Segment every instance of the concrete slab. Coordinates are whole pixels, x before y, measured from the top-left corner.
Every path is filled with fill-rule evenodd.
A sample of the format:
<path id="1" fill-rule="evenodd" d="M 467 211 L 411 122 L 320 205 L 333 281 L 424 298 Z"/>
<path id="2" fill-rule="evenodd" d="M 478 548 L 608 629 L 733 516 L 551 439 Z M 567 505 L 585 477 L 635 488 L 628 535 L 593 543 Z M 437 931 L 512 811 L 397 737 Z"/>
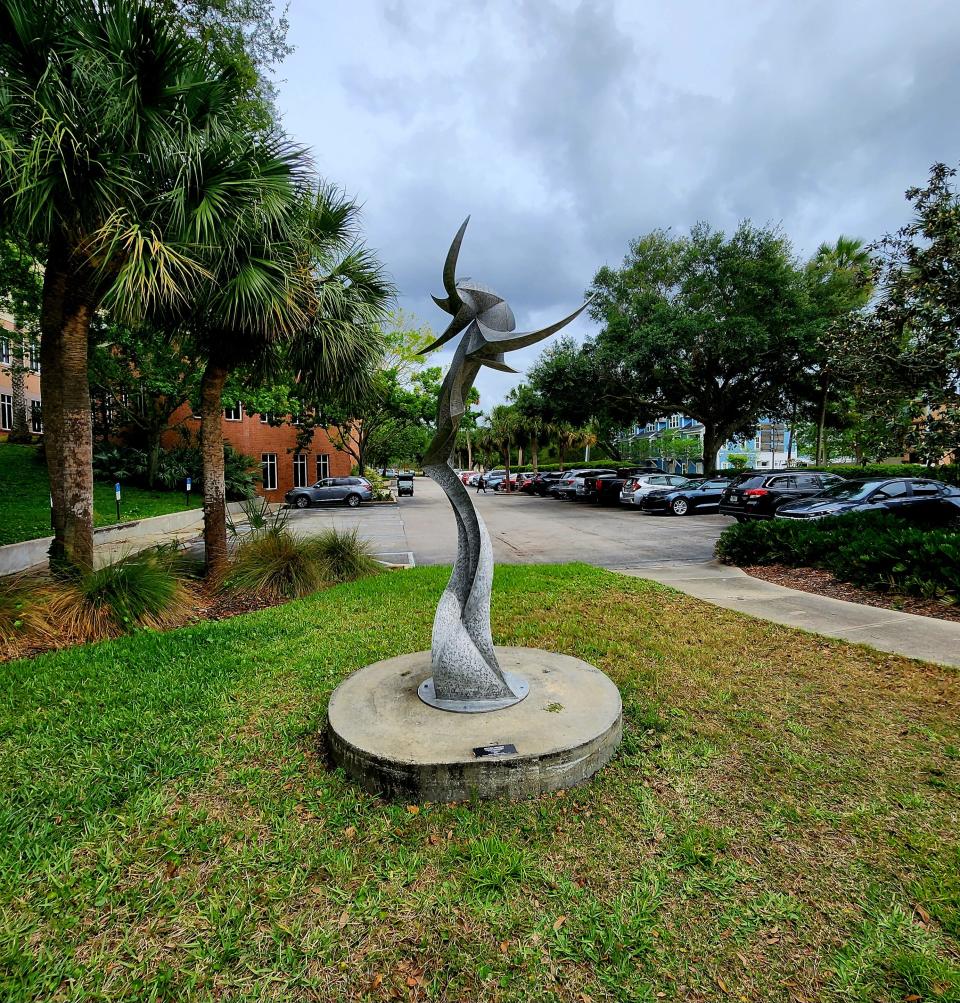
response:
<path id="1" fill-rule="evenodd" d="M 600 670 L 576 658 L 536 649 L 498 646 L 497 655 L 503 669 L 526 679 L 531 689 L 525 700 L 505 708 L 478 714 L 453 713 L 427 705 L 417 696 L 417 689 L 432 672 L 429 650 L 378 662 L 354 673 L 335 690 L 328 708 L 328 736 L 334 761 L 365 789 L 388 797 L 415 801 L 456 801 L 479 797 L 522 798 L 576 785 L 588 779 L 612 757 L 622 735 L 622 705 L 617 687 Z M 493 750 L 491 754 L 477 754 L 482 749 Z"/>

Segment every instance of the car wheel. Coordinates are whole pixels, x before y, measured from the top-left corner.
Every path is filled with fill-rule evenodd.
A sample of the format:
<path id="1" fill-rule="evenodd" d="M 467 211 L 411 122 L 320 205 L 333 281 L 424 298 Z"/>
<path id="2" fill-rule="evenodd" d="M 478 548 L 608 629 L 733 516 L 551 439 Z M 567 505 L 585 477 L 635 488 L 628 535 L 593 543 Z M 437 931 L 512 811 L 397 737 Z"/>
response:
<path id="1" fill-rule="evenodd" d="M 671 504 L 671 509 L 675 515 L 680 516 L 686 515 L 689 509 L 688 502 L 682 498 L 677 498 Z"/>
<path id="2" fill-rule="evenodd" d="M 346 504 L 350 507 L 356 507 L 360 505 L 361 501 L 361 497 L 356 494 L 350 494 L 345 498 Z"/>
<path id="3" fill-rule="evenodd" d="M 304 495 L 300 495 L 302 496 L 297 496 L 294 503 L 297 508 L 302 510 L 308 508 L 310 504 L 310 499 Z"/>

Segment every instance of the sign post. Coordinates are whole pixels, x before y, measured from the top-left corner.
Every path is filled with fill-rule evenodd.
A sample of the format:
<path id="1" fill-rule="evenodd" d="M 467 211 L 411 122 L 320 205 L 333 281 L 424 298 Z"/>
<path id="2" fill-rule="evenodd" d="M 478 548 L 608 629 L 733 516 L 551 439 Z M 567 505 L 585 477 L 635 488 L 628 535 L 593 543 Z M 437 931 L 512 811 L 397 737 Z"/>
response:
<path id="1" fill-rule="evenodd" d="M 121 511 L 120 507 L 121 497 L 121 487 L 120 482 L 115 482 L 115 488 L 116 510 L 118 524 L 121 520 Z"/>
<path id="2" fill-rule="evenodd" d="M 192 478 L 188 476 L 185 481 L 185 494 L 187 507 L 189 508 L 190 502 L 190 497 L 192 486 Z"/>

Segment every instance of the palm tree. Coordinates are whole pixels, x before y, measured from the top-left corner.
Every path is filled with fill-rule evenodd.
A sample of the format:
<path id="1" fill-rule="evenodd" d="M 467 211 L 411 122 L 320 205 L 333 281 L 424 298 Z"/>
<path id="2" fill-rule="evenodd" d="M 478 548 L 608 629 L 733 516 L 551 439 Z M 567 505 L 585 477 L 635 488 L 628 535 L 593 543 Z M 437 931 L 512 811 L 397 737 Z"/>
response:
<path id="1" fill-rule="evenodd" d="M 46 449 L 55 535 L 50 555 L 52 566 L 85 571 L 93 563 L 92 434 L 86 351 L 91 320 L 100 307 L 113 306 L 133 314 L 184 295 L 204 272 L 195 249 L 203 236 L 215 237 L 247 200 L 260 179 L 238 176 L 231 161 L 210 152 L 225 150 L 225 138 L 246 127 L 241 116 L 244 91 L 236 74 L 215 68 L 201 46 L 147 0 L 0 0 L 0 207 L 5 223 L 27 243 L 42 247 L 44 269 L 40 348 Z"/>
<path id="2" fill-rule="evenodd" d="M 299 178 L 306 165 L 303 153 L 277 138 L 250 152 L 259 161 L 258 176 L 273 181 L 262 189 L 260 199 L 251 201 L 231 234 L 222 234 L 207 266 L 210 278 L 202 283 L 185 311 L 184 321 L 204 365 L 200 388 L 201 440 L 204 492 L 204 534 L 207 575 L 219 581 L 228 566 L 222 418 L 224 385 L 231 374 L 243 366 L 256 380 L 293 368 L 306 399 L 320 399 L 324 389 L 335 384 L 346 398 L 359 393 L 374 372 L 385 347 L 379 331 L 393 293 L 376 260 L 356 242 L 358 207 L 331 187 L 307 188 Z"/>
<path id="3" fill-rule="evenodd" d="M 491 441 L 504 459 L 506 477 L 504 483 L 504 491 L 511 491 L 510 478 L 510 468 L 511 450 L 517 430 L 518 422 L 515 408 L 509 405 L 498 405 L 491 409 L 489 419 L 488 432 Z"/>
<path id="4" fill-rule="evenodd" d="M 590 435 L 585 429 L 574 426 L 568 423 L 558 423 L 554 428 L 554 437 L 557 444 L 560 465 L 562 470 L 564 469 L 565 455 L 567 451 L 578 446 L 587 445 L 590 440 Z"/>
<path id="5" fill-rule="evenodd" d="M 834 244 L 822 243 L 807 266 L 808 286 L 815 316 L 824 325 L 828 326 L 866 304 L 872 295 L 873 286 L 871 278 L 873 260 L 861 239 L 840 235 Z M 818 394 L 815 463 L 825 462 L 825 428 L 832 374 L 829 360 L 825 360 L 817 373 Z"/>

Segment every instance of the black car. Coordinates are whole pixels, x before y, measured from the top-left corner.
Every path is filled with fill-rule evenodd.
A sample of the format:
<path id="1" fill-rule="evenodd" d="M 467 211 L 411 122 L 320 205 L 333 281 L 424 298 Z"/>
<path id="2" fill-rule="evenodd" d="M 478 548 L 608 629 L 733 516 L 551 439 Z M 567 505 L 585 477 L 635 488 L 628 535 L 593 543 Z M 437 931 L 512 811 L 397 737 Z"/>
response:
<path id="1" fill-rule="evenodd" d="M 699 510 L 711 511 L 717 509 L 721 495 L 729 485 L 729 479 L 696 480 L 692 479 L 679 487 L 649 492 L 640 504 L 641 511 L 650 512 L 658 512 L 683 516 Z"/>
<path id="2" fill-rule="evenodd" d="M 818 495 L 793 503 L 783 505 L 776 513 L 776 518 L 791 519 L 814 519 L 854 512 L 884 510 L 918 522 L 949 523 L 960 517 L 960 491 L 954 487 L 935 480 L 914 478 L 857 478 L 843 481 L 828 488 Z"/>
<path id="3" fill-rule="evenodd" d="M 723 493 L 720 500 L 719 510 L 721 514 L 735 517 L 740 522 L 755 519 L 772 519 L 781 505 L 797 501 L 818 494 L 826 488 L 843 480 L 837 475 L 819 472 L 790 470 L 765 473 L 749 473 L 738 476 Z"/>

